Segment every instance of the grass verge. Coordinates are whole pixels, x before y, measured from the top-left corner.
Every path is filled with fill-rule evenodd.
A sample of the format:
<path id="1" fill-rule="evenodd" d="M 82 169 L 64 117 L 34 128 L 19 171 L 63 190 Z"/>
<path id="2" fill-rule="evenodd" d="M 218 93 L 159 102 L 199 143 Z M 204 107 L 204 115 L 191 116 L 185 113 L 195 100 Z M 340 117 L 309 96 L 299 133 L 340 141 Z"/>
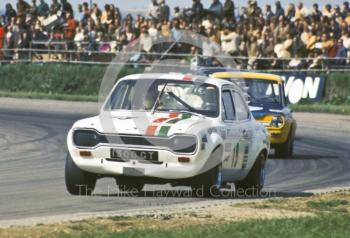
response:
<path id="1" fill-rule="evenodd" d="M 39 99 L 57 100 L 66 101 L 78 101 L 97 102 L 98 100 L 98 96 L 96 95 L 90 95 L 92 96 L 86 95 L 78 95 L 58 94 L 51 94 L 35 92 L 12 92 L 0 91 L 0 97 L 20 98 Z"/>
<path id="2" fill-rule="evenodd" d="M 349 225 L 350 221 L 350 216 L 341 214 L 333 214 L 329 215 L 322 215 L 310 218 L 293 218 L 283 219 L 261 220 L 253 220 L 241 222 L 215 225 L 209 225 L 189 226 L 184 228 L 168 229 L 157 229 L 137 230 L 117 233 L 106 231 L 103 226 L 88 232 L 75 233 L 71 235 L 61 234 L 56 237 L 69 237 L 82 238 L 88 237 L 119 238 L 141 237 L 146 238 L 150 237 L 167 238 L 189 237 L 193 238 L 210 237 L 214 238 L 249 237 L 267 237 L 271 238 L 290 237 L 312 238 L 317 237 L 341 237 L 348 238 L 350 235 Z"/>
<path id="3" fill-rule="evenodd" d="M 321 104 L 302 104 L 292 105 L 290 106 L 294 111 L 299 112 L 309 112 L 326 113 L 339 114 L 350 115 L 350 104 L 335 105 L 329 104 L 325 104 L 319 103 Z"/>
<path id="4" fill-rule="evenodd" d="M 130 237 L 194 237 L 242 237 L 299 237 L 303 238 L 320 237 L 350 237 L 350 193 L 333 193 L 329 194 L 298 198 L 268 199 L 262 201 L 236 205 L 221 205 L 203 208 L 190 213 L 181 212 L 171 215 L 134 217 L 122 217 L 100 218 L 61 224 L 39 225 L 32 227 L 15 227 L 0 229 L 0 237 L 50 237 L 54 238 L 117 237 L 125 238 Z"/>

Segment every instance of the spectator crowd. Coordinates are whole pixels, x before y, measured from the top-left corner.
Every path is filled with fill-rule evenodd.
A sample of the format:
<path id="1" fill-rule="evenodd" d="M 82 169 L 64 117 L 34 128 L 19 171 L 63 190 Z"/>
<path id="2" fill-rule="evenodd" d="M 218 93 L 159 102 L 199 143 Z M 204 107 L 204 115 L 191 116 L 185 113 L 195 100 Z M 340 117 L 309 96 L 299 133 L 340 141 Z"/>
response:
<path id="1" fill-rule="evenodd" d="M 331 4 L 320 6 L 315 2 L 311 8 L 305 7 L 302 2 L 297 4 L 291 3 L 284 7 L 278 0 L 273 6 L 267 5 L 261 8 L 256 0 L 249 0 L 246 6 L 238 7 L 234 0 L 213 0 L 209 6 L 204 6 L 200 0 L 193 0 L 192 5 L 187 8 L 181 8 L 177 7 L 170 9 L 165 0 L 151 0 L 147 13 L 136 15 L 129 14 L 123 15 L 118 7 L 113 4 L 107 4 L 102 7 L 95 3 L 90 6 L 86 1 L 78 5 L 78 14 L 73 11 L 73 7 L 68 0 L 32 0 L 28 2 L 24 0 L 18 0 L 15 6 L 6 3 L 6 12 L 0 19 L 0 60 L 13 57 L 17 49 L 41 49 L 68 50 L 86 53 L 87 61 L 92 52 L 116 52 L 123 51 L 127 45 L 139 39 L 140 51 L 148 53 L 161 51 L 160 47 L 156 47 L 152 44 L 160 37 L 166 37 L 172 39 L 175 43 L 180 37 L 180 30 L 192 31 L 207 37 L 221 47 L 222 51 L 234 57 L 236 62 L 241 68 L 263 69 L 278 69 L 282 68 L 297 69 L 310 69 L 346 67 L 349 63 L 350 41 L 350 11 L 349 2 L 345 1 L 341 5 Z M 199 54 L 210 57 L 214 55 L 219 49 L 209 46 L 201 50 L 194 47 L 174 47 L 173 53 Z M 19 52 L 17 57 L 27 57 Z"/>

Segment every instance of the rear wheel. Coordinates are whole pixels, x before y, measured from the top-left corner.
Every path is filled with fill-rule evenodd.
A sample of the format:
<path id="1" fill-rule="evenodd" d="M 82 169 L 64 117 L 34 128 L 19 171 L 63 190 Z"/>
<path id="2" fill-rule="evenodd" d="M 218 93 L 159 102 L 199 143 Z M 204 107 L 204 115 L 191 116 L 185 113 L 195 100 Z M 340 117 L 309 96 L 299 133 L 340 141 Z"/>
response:
<path id="1" fill-rule="evenodd" d="M 144 184 L 143 182 L 133 178 L 128 178 L 118 177 L 117 180 L 117 184 L 120 191 L 124 192 L 137 193 L 141 192 L 144 186 Z"/>
<path id="2" fill-rule="evenodd" d="M 74 162 L 71 157 L 69 153 L 68 153 L 66 158 L 65 171 L 65 181 L 67 190 L 70 194 L 75 195 L 91 195 L 94 189 L 96 184 L 97 176 L 94 174 L 81 170 Z"/>
<path id="3" fill-rule="evenodd" d="M 241 194 L 248 195 L 259 196 L 264 186 L 265 180 L 265 167 L 266 157 L 265 153 L 261 153 L 258 157 L 250 172 L 248 173 L 247 177 L 243 180 L 235 183 L 236 191 L 237 194 Z"/>
<path id="4" fill-rule="evenodd" d="M 279 158 L 289 158 L 293 156 L 294 144 L 294 139 L 292 135 L 292 130 L 291 130 L 287 140 L 285 143 L 281 144 L 276 146 L 275 151 L 275 156 Z"/>

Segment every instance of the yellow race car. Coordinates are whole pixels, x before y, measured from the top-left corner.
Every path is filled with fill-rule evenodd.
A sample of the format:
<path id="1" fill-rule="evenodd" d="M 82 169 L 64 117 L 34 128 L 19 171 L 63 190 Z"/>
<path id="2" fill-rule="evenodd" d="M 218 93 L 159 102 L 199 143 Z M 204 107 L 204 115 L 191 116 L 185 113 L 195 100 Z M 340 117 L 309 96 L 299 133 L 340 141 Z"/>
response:
<path id="1" fill-rule="evenodd" d="M 270 137 L 271 145 L 275 150 L 276 157 L 283 158 L 293 157 L 294 138 L 297 126 L 296 120 L 292 117 L 292 111 L 288 108 L 284 90 L 284 83 L 281 77 L 276 75 L 250 72 L 218 72 L 209 75 L 214 78 L 226 79 L 239 85 L 247 94 L 247 99 L 252 113 L 256 120 L 264 124 L 268 130 Z"/>

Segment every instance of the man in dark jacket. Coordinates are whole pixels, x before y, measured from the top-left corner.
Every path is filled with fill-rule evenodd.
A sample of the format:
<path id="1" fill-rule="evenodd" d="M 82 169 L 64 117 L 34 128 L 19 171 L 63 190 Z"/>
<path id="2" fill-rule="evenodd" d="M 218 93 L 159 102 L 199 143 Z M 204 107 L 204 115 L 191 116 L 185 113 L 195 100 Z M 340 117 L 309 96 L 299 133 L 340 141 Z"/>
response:
<path id="1" fill-rule="evenodd" d="M 221 18 L 223 13 L 223 7 L 222 3 L 218 0 L 213 0 L 212 4 L 210 6 L 209 11 L 216 16 L 216 17 Z"/>
<path id="2" fill-rule="evenodd" d="M 227 18 L 234 18 L 235 16 L 235 7 L 234 2 L 230 0 L 226 0 L 224 4 L 224 17 Z"/>
<path id="3" fill-rule="evenodd" d="M 192 9 L 193 14 L 196 16 L 201 16 L 201 15 L 203 12 L 203 6 L 200 0 L 193 0 Z"/>
<path id="4" fill-rule="evenodd" d="M 343 40 L 339 39 L 341 40 L 338 40 L 338 45 L 336 55 L 337 60 L 336 61 L 336 65 L 346 65 L 347 57 L 348 59 L 348 54 L 347 50 L 344 46 L 343 44 Z"/>
<path id="5" fill-rule="evenodd" d="M 17 16 L 17 14 L 15 10 L 13 9 L 12 5 L 8 3 L 9 4 L 6 4 L 5 20 L 6 22 L 4 23 L 8 24 L 10 23 L 12 18 Z"/>
<path id="6" fill-rule="evenodd" d="M 52 3 L 50 7 L 50 14 L 53 15 L 57 14 L 57 13 L 61 8 L 61 6 L 58 2 L 58 0 L 52 0 Z"/>
<path id="7" fill-rule="evenodd" d="M 30 35 L 27 31 L 22 31 L 20 34 L 20 40 L 18 46 L 19 49 L 28 49 L 30 48 L 30 44 L 31 40 Z M 28 52 L 24 52 L 23 50 L 23 52 L 19 52 L 19 59 L 24 60 L 25 60 L 29 59 L 29 55 Z"/>
<path id="8" fill-rule="evenodd" d="M 72 16 L 74 15 L 72 5 L 66 0 L 61 0 L 62 13 L 63 17 L 66 17 L 66 15 L 70 15 Z"/>
<path id="9" fill-rule="evenodd" d="M 284 10 L 282 7 L 281 3 L 280 1 L 276 1 L 275 5 L 276 9 L 276 12 L 275 15 L 278 20 L 280 17 L 285 15 Z"/>
<path id="10" fill-rule="evenodd" d="M 40 4 L 37 6 L 36 11 L 37 15 L 40 17 L 45 16 L 46 18 L 49 14 L 49 6 L 44 0 L 40 0 Z"/>
<path id="11" fill-rule="evenodd" d="M 17 11 L 17 15 L 19 19 L 19 25 L 21 29 L 22 29 L 26 27 L 26 14 L 30 11 L 31 7 L 26 1 L 22 0 L 18 0 L 17 5 L 16 3 Z"/>
<path id="12" fill-rule="evenodd" d="M 159 3 L 160 7 L 159 5 L 159 17 L 160 21 L 169 21 L 170 11 L 170 9 L 168 5 L 166 5 L 165 0 L 160 0 Z"/>

